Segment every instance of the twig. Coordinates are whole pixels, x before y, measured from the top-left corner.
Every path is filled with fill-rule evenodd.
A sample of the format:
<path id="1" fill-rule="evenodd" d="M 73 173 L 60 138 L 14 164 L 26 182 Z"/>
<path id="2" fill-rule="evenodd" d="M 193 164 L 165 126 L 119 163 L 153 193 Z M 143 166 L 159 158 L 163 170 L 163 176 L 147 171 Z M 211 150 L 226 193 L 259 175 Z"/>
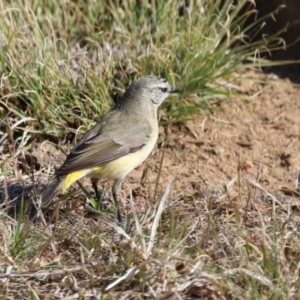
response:
<path id="1" fill-rule="evenodd" d="M 150 238 L 146 254 L 147 258 L 149 256 L 151 252 L 153 247 L 158 226 L 161 215 L 165 205 L 165 203 L 170 193 L 172 184 L 173 184 L 173 180 L 171 180 L 168 185 L 161 199 L 156 213 L 155 218 L 153 222 L 152 227 Z"/>
<path id="2" fill-rule="evenodd" d="M 98 263 L 95 263 L 91 264 L 86 264 L 69 268 L 65 269 L 45 270 L 43 270 L 35 272 L 19 272 L 3 274 L 0 274 L 0 279 L 9 278 L 16 278 L 20 277 L 33 278 L 41 278 L 51 276 L 63 275 L 67 273 L 71 273 L 76 272 L 83 270 L 85 270 L 89 265 L 89 267 L 93 267 L 98 265 Z"/>

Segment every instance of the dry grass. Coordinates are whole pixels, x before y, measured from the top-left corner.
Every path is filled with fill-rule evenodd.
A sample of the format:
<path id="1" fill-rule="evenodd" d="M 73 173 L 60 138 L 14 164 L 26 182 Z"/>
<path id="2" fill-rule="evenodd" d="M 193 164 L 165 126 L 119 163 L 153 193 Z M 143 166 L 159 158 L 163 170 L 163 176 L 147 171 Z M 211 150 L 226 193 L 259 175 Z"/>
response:
<path id="1" fill-rule="evenodd" d="M 128 214 L 124 231 L 105 215 L 99 213 L 86 214 L 80 205 L 70 210 L 61 210 L 58 216 L 43 215 L 39 210 L 39 217 L 33 222 L 28 220 L 25 214 L 19 214 L 17 218 L 11 218 L 3 211 L 0 216 L 1 228 L 0 258 L 2 271 L 0 275 L 3 299 L 19 298 L 26 299 L 118 299 L 188 299 L 192 298 L 209 299 L 296 299 L 300 297 L 299 262 L 300 216 L 293 203 L 293 197 L 280 198 L 270 194 L 254 181 L 249 181 L 243 171 L 225 186 L 213 186 L 193 195 L 183 195 L 180 191 L 172 190 L 170 182 L 162 195 L 158 197 L 155 205 L 149 204 L 144 212 L 136 212 L 133 200 L 126 210 Z"/>

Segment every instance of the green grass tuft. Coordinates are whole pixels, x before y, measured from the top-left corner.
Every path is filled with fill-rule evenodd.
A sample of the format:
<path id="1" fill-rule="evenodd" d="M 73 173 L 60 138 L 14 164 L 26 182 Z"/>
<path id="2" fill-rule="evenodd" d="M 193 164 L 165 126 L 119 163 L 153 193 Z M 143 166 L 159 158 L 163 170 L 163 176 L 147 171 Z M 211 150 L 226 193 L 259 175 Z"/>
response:
<path id="1" fill-rule="evenodd" d="M 14 123 L 18 120 L 30 117 L 31 121 L 26 121 L 14 130 L 14 135 L 22 135 L 26 127 L 32 138 L 37 136 L 59 138 L 72 136 L 85 131 L 106 113 L 134 77 L 149 74 L 159 75 L 168 78 L 173 85 L 180 86 L 183 92 L 179 99 L 174 98 L 165 103 L 163 112 L 169 122 L 179 122 L 204 109 L 212 99 L 223 97 L 229 94 L 229 88 L 215 81 L 221 78 L 231 82 L 233 78 L 232 72 L 251 59 L 250 65 L 264 64 L 259 60 L 253 61 L 258 53 L 262 54 L 277 41 L 273 38 L 252 43 L 248 35 L 258 30 L 259 21 L 247 27 L 245 23 L 256 11 L 250 10 L 243 12 L 243 8 L 252 1 L 239 1 L 234 6 L 231 0 L 221 1 L 190 1 L 187 7 L 180 1 L 96 1 L 87 3 L 83 0 L 58 2 L 53 0 L 47 1 L 47 6 L 42 0 L 33 2 L 20 0 L 12 2 L 2 2 L 0 24 L 2 29 L 0 39 L 0 72 L 1 76 L 0 103 L 0 128 L 7 132 L 8 118 Z"/>

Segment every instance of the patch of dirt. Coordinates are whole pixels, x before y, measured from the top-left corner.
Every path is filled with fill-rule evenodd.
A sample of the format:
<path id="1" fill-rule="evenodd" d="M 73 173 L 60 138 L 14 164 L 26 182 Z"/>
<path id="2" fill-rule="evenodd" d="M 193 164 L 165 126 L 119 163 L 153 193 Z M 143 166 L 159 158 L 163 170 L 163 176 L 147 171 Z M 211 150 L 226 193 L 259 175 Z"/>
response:
<path id="1" fill-rule="evenodd" d="M 221 189 L 234 183 L 231 188 L 238 190 L 238 177 L 242 176 L 248 180 L 258 183 L 269 192 L 275 194 L 284 189 L 295 190 L 296 175 L 300 168 L 300 90 L 288 80 L 279 79 L 276 75 L 250 71 L 249 76 L 259 79 L 267 79 L 271 83 L 261 84 L 245 81 L 240 84 L 242 89 L 248 93 L 239 98 L 235 96 L 223 102 L 220 110 L 210 113 L 204 113 L 197 120 L 178 127 L 170 127 L 168 131 L 169 146 L 165 149 L 162 172 L 160 180 L 161 186 L 165 186 L 169 180 L 176 177 L 175 189 L 181 191 L 183 195 L 194 195 L 199 192 Z M 139 184 L 142 172 L 146 164 L 151 171 L 150 182 L 154 185 L 159 164 L 164 150 L 160 147 L 153 156 L 147 159 L 144 165 L 132 172 L 128 177 L 125 186 L 127 190 Z M 160 136 L 160 141 L 164 141 L 164 134 Z"/>

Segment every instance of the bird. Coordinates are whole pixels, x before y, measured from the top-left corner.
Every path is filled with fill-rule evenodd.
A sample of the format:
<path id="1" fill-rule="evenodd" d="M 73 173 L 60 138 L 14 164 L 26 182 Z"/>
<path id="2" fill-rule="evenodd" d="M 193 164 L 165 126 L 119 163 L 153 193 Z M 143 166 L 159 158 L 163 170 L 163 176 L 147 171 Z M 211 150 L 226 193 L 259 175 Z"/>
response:
<path id="1" fill-rule="evenodd" d="M 113 181 L 112 190 L 112 194 L 116 209 L 117 219 L 119 223 L 123 223 L 118 201 L 118 197 L 124 178 L 147 158 L 152 151 L 157 141 L 158 135 L 158 123 L 157 112 L 159 107 L 170 94 L 180 92 L 180 90 L 172 87 L 166 79 L 157 76 L 147 75 L 134 80 L 126 90 L 122 97 L 118 100 L 112 110 L 105 115 L 94 127 L 87 131 L 67 156 L 64 162 L 56 172 L 53 179 L 43 191 L 41 202 L 42 207 L 48 207 L 52 202 L 54 197 L 59 193 L 65 193 L 68 188 L 75 182 L 81 178 L 86 176 L 90 177 L 97 200 L 102 201 L 97 187 L 99 179 L 107 179 Z"/>

